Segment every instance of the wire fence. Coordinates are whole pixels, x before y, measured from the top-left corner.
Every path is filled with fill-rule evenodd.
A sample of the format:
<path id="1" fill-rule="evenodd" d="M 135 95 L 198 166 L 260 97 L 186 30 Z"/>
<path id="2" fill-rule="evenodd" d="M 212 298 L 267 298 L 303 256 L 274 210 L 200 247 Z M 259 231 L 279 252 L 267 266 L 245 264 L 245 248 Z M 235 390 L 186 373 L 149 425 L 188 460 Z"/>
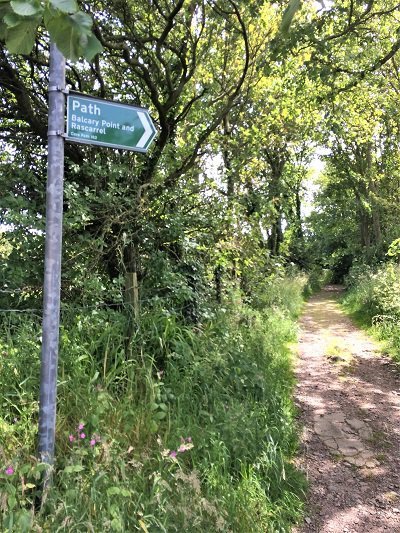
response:
<path id="1" fill-rule="evenodd" d="M 100 302 L 94 305 L 79 305 L 69 304 L 60 306 L 60 312 L 76 311 L 80 310 L 111 309 L 109 308 L 120 309 L 133 309 L 133 304 L 121 301 L 113 303 L 107 302 Z M 28 313 L 37 313 L 42 314 L 44 308 L 26 308 L 22 309 L 18 308 L 0 308 L 0 313 L 15 313 L 19 314 Z M 174 297 L 173 295 L 163 296 L 153 295 L 155 296 L 144 298 L 139 298 L 139 304 L 151 302 L 154 303 L 161 300 L 164 301 L 171 301 Z M 184 309 L 190 307 L 190 303 L 180 306 Z M 1 293 L 6 291 L 0 291 Z"/>

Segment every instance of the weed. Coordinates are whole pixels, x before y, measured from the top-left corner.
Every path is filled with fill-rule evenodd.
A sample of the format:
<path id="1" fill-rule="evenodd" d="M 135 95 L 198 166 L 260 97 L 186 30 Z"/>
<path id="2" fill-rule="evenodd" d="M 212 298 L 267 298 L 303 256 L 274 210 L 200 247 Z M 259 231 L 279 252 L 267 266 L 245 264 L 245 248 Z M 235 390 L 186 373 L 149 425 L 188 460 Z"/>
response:
<path id="1" fill-rule="evenodd" d="M 345 342 L 338 338 L 334 338 L 329 342 L 325 351 L 325 354 L 329 361 L 340 366 L 345 367 L 350 366 L 353 362 L 353 354 L 349 350 Z"/>
<path id="2" fill-rule="evenodd" d="M 387 436 L 384 431 L 374 429 L 371 434 L 372 435 L 368 438 L 368 442 L 372 445 L 377 448 L 383 449 L 387 449 L 391 447 L 391 444 L 389 440 L 388 442 Z"/>

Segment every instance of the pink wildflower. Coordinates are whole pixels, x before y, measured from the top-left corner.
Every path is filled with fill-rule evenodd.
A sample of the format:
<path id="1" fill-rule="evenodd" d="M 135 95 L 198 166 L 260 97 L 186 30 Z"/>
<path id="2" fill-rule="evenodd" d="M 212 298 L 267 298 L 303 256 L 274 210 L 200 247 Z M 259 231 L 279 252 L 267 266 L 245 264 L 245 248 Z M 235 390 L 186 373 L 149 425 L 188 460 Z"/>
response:
<path id="1" fill-rule="evenodd" d="M 75 441 L 75 437 L 71 434 L 70 433 L 69 437 L 68 437 L 70 442 L 71 442 Z"/>
<path id="2" fill-rule="evenodd" d="M 84 428 L 84 424 L 82 423 L 81 422 L 78 426 L 78 431 L 80 431 Z"/>
<path id="3" fill-rule="evenodd" d="M 82 440 L 83 439 L 86 437 L 85 432 L 84 434 L 83 432 L 79 434 L 79 436 Z"/>
<path id="4" fill-rule="evenodd" d="M 169 455 L 171 458 L 176 458 L 177 454 L 177 452 L 175 451 L 171 451 Z"/>
<path id="5" fill-rule="evenodd" d="M 96 439 L 92 438 L 90 441 L 90 446 L 93 446 L 91 447 L 95 446 L 96 442 Z"/>
<path id="6" fill-rule="evenodd" d="M 179 445 L 178 452 L 181 453 L 182 453 L 186 451 L 187 449 L 185 445 L 183 443 L 180 447 Z"/>
<path id="7" fill-rule="evenodd" d="M 14 470 L 12 466 L 8 466 L 5 471 L 6 475 L 10 475 L 14 474 Z"/>

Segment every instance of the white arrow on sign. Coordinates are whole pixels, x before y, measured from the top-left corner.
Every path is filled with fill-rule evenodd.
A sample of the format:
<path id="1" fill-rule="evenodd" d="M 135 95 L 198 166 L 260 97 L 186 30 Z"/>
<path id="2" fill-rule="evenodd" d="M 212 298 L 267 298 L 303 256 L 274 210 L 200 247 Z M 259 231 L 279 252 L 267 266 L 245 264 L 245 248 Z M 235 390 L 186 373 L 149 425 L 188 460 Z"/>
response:
<path id="1" fill-rule="evenodd" d="M 151 124 L 147 116 L 144 112 L 138 111 L 137 113 L 144 129 L 144 132 L 142 136 L 136 145 L 137 148 L 144 148 L 146 144 L 149 139 L 153 134 L 153 129 L 151 128 Z"/>

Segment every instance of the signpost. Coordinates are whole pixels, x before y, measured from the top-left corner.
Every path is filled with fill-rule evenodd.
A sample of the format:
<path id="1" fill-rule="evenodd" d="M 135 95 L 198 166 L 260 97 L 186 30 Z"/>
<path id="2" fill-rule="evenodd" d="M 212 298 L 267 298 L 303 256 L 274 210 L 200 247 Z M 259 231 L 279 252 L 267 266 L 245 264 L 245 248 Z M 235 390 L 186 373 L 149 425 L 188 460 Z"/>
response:
<path id="1" fill-rule="evenodd" d="M 48 139 L 48 175 L 47 180 L 44 294 L 43 304 L 42 347 L 39 413 L 39 459 L 50 466 L 44 474 L 44 489 L 51 484 L 51 469 L 54 459 L 56 415 L 60 300 L 63 202 L 64 150 L 64 139 L 75 142 L 96 145 L 146 153 L 156 134 L 156 130 L 146 109 L 113 102 L 75 93 L 69 93 L 65 88 L 65 59 L 55 45 L 51 42 L 50 53 Z M 67 108 L 67 132 L 64 134 L 65 94 L 68 93 Z"/>
<path id="2" fill-rule="evenodd" d="M 100 99 L 76 93 L 69 93 L 67 101 L 67 122 L 66 139 L 70 141 L 127 150 L 131 150 L 146 153 L 157 132 L 147 110 L 143 108 Z"/>
<path id="3" fill-rule="evenodd" d="M 64 141 L 63 137 L 65 100 L 63 93 L 65 89 L 65 59 L 54 43 L 50 45 L 49 99 L 48 136 L 48 160 L 46 202 L 45 267 L 43 297 L 42 347 L 39 409 L 39 440 L 38 449 L 40 461 L 49 465 L 44 474 L 44 489 L 49 485 L 51 478 L 51 468 L 54 456 L 56 413 L 57 377 L 58 355 L 61 270 L 63 200 L 64 150 Z"/>

